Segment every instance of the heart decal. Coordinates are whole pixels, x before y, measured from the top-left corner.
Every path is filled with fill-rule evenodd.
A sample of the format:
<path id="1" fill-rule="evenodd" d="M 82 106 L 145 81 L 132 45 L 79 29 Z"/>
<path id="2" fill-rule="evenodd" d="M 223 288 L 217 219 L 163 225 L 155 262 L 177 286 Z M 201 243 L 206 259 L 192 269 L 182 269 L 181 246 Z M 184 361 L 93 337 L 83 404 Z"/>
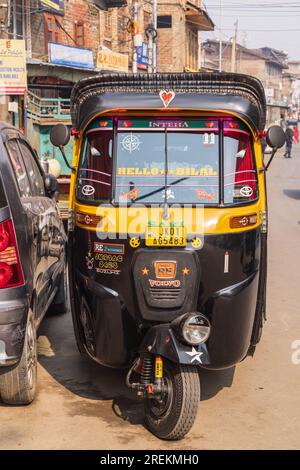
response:
<path id="1" fill-rule="evenodd" d="M 171 102 L 172 102 L 175 97 L 175 92 L 171 91 L 162 90 L 159 94 L 160 98 L 162 101 L 165 107 L 168 107 Z"/>

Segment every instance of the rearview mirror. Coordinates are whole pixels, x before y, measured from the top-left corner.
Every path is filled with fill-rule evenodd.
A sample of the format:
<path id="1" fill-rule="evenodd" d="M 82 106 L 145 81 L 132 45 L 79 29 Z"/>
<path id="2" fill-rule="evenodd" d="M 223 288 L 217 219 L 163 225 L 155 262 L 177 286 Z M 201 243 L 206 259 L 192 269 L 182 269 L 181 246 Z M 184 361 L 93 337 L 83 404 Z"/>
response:
<path id="1" fill-rule="evenodd" d="M 69 127 L 63 124 L 57 124 L 51 129 L 50 136 L 50 140 L 52 144 L 56 147 L 63 147 L 67 145 L 69 143 L 70 139 L 70 131 Z"/>
<path id="2" fill-rule="evenodd" d="M 44 180 L 46 193 L 48 197 L 53 198 L 58 191 L 58 182 L 55 176 L 49 173 L 45 175 L 45 179 Z"/>
<path id="3" fill-rule="evenodd" d="M 286 142 L 286 137 L 285 133 L 282 128 L 278 125 L 275 125 L 270 127 L 267 131 L 266 136 L 266 141 L 269 147 L 276 149 L 283 147 Z"/>

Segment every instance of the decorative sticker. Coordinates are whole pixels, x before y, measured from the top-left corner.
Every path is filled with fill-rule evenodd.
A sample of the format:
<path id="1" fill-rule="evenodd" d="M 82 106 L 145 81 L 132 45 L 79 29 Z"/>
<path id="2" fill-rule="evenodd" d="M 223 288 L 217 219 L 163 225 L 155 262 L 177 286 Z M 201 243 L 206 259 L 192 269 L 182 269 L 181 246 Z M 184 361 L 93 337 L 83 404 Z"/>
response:
<path id="1" fill-rule="evenodd" d="M 200 188 L 201 189 L 197 189 L 196 191 L 199 199 L 202 200 L 215 201 L 216 199 L 216 194 L 214 193 L 208 193 L 204 190 Z"/>
<path id="2" fill-rule="evenodd" d="M 140 119 L 136 119 L 132 120 L 118 120 L 118 130 L 124 130 L 133 129 L 138 130 L 149 129 L 153 130 L 170 129 L 181 130 L 183 131 L 191 129 L 194 130 L 207 131 L 211 132 L 214 131 L 218 131 L 219 127 L 218 121 L 212 121 L 200 120 L 192 119 L 194 120 L 174 119 L 154 119 L 150 120 Z"/>
<path id="3" fill-rule="evenodd" d="M 141 141 L 138 136 L 131 133 L 131 134 L 124 136 L 122 142 L 121 140 L 121 144 L 124 150 L 129 152 L 132 153 L 136 151 L 139 151 L 139 148 L 142 142 Z"/>
<path id="4" fill-rule="evenodd" d="M 201 356 L 205 353 L 201 352 L 199 352 L 193 347 L 191 352 L 187 352 L 185 353 L 191 357 L 191 363 L 198 362 L 196 363 L 202 364 Z"/>
<path id="5" fill-rule="evenodd" d="M 173 190 L 170 188 L 169 188 L 165 191 L 164 189 L 162 192 L 162 199 L 168 199 L 166 200 L 175 199 L 175 195 Z"/>
<path id="6" fill-rule="evenodd" d="M 141 243 L 139 239 L 139 238 L 134 237 L 130 239 L 130 246 L 133 248 L 137 248 L 139 247 Z"/>
<path id="7" fill-rule="evenodd" d="M 157 280 L 149 279 L 150 288 L 151 287 L 169 287 L 180 288 L 181 286 L 181 281 L 179 280 Z"/>
<path id="8" fill-rule="evenodd" d="M 241 188 L 240 191 L 241 196 L 249 198 L 253 195 L 253 189 L 249 186 L 245 186 Z"/>
<path id="9" fill-rule="evenodd" d="M 121 192 L 120 196 L 119 197 L 119 201 L 122 202 L 132 201 L 136 200 L 140 192 L 140 189 L 136 188 L 133 188 L 133 189 L 126 193 L 127 192 Z"/>
<path id="10" fill-rule="evenodd" d="M 225 274 L 229 273 L 229 253 L 230 252 L 226 251 L 224 257 L 224 272 Z"/>
<path id="11" fill-rule="evenodd" d="M 82 187 L 82 191 L 81 189 L 83 195 L 88 197 L 89 195 L 89 197 L 93 195 L 94 195 L 95 191 L 95 188 L 93 186 L 89 185 L 86 185 Z"/>
<path id="12" fill-rule="evenodd" d="M 125 251 L 125 245 L 123 244 L 115 244 L 99 242 L 94 242 L 94 251 L 97 253 L 106 253 L 119 254 L 124 255 Z"/>
<path id="13" fill-rule="evenodd" d="M 175 92 L 173 91 L 162 90 L 159 92 L 159 96 L 163 103 L 165 108 L 167 108 L 174 99 L 175 97 Z"/>
<path id="14" fill-rule="evenodd" d="M 214 133 L 205 133 L 203 136 L 203 145 L 208 146 L 214 146 L 216 142 L 216 137 Z"/>
<path id="15" fill-rule="evenodd" d="M 214 168 L 208 165 L 204 167 L 199 168 L 189 167 L 180 167 L 169 169 L 168 176 L 183 177 L 197 176 L 208 177 L 218 177 L 218 172 Z M 117 175 L 120 176 L 165 176 L 165 170 L 157 167 L 147 168 L 121 167 L 117 168 Z"/>

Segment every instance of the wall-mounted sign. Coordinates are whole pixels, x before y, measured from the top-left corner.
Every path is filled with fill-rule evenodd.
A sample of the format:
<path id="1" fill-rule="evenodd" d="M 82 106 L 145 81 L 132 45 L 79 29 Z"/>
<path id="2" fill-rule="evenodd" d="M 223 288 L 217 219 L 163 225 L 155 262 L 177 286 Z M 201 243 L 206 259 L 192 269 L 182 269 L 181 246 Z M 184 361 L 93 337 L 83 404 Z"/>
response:
<path id="1" fill-rule="evenodd" d="M 128 55 L 115 52 L 108 49 L 99 49 L 97 56 L 97 68 L 103 70 L 115 71 L 120 72 L 128 72 Z"/>
<path id="2" fill-rule="evenodd" d="M 88 49 L 74 47 L 53 43 L 49 43 L 49 62 L 53 64 L 60 65 L 82 68 L 87 69 L 94 69 L 94 62 L 92 50 Z"/>
<path id="3" fill-rule="evenodd" d="M 43 10 L 46 11 L 60 15 L 64 15 L 64 0 L 40 0 L 40 3 Z"/>
<path id="4" fill-rule="evenodd" d="M 0 95 L 23 95 L 27 87 L 26 65 L 25 40 L 14 40 L 0 39 Z"/>
<path id="5" fill-rule="evenodd" d="M 141 45 L 143 46 L 137 47 L 137 67 L 141 69 L 147 69 L 148 67 L 149 58 L 148 57 L 148 46 L 145 42 Z"/>

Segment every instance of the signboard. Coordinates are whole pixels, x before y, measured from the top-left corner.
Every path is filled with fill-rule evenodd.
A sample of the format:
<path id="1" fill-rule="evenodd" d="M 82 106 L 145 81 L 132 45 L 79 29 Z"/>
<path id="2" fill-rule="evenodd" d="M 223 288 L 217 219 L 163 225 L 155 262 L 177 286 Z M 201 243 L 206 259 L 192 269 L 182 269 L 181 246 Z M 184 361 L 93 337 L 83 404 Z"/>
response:
<path id="1" fill-rule="evenodd" d="M 0 95 L 23 95 L 27 87 L 26 63 L 25 40 L 14 40 L 0 39 Z"/>
<path id="2" fill-rule="evenodd" d="M 40 0 L 40 3 L 43 10 L 46 11 L 50 12 L 55 14 L 64 15 L 64 0 Z"/>
<path id="3" fill-rule="evenodd" d="M 53 64 L 74 67 L 82 68 L 87 69 L 94 69 L 94 62 L 92 50 L 88 49 L 69 46 L 53 43 L 49 43 L 49 62 Z"/>
<path id="4" fill-rule="evenodd" d="M 266 97 L 270 98 L 274 98 L 274 88 L 265 88 L 265 91 Z"/>
<path id="5" fill-rule="evenodd" d="M 148 67 L 149 58 L 148 57 L 148 45 L 145 43 L 143 43 L 142 46 L 137 47 L 137 67 L 140 69 L 147 69 Z"/>
<path id="6" fill-rule="evenodd" d="M 120 72 L 128 72 L 128 55 L 115 52 L 108 49 L 102 49 L 98 51 L 97 58 L 97 68 L 102 70 L 106 70 Z"/>

